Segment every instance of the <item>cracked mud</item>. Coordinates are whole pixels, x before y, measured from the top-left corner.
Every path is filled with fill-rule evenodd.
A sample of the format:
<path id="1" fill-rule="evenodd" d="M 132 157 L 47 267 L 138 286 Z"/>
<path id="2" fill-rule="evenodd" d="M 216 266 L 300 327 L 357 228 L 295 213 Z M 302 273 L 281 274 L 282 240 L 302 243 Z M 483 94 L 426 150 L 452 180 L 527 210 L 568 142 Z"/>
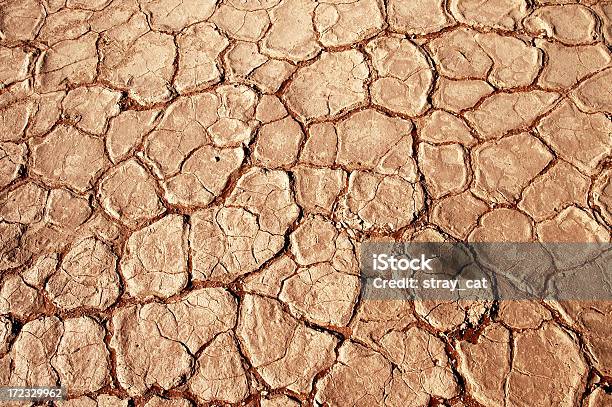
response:
<path id="1" fill-rule="evenodd" d="M 609 242 L 612 221 L 612 5 L 609 1 L 499 0 L 0 0 L 0 386 L 66 386 L 68 399 L 54 404 L 63 407 L 318 406 L 569 406 L 612 406 L 612 304 L 604 302 L 404 302 L 360 299 L 359 254 L 363 241 L 528 241 Z M 17 402 L 6 405 L 49 405 Z"/>

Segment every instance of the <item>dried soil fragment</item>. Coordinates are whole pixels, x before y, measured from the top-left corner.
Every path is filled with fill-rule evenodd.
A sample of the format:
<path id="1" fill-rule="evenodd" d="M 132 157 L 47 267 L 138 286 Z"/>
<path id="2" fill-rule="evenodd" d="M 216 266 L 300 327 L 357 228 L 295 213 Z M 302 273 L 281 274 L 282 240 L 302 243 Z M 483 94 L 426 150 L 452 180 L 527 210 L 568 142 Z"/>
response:
<path id="1" fill-rule="evenodd" d="M 474 300 L 463 299 L 458 295 L 457 300 L 453 301 L 425 300 L 415 302 L 415 312 L 436 329 L 444 331 L 454 331 L 458 329 L 465 329 L 471 326 L 477 326 L 487 309 L 487 302 Z"/>
<path id="2" fill-rule="evenodd" d="M 166 399 L 159 396 L 153 396 L 143 407 L 192 407 L 192 403 L 187 399 L 173 398 Z"/>
<path id="3" fill-rule="evenodd" d="M 68 400 L 55 402 L 58 407 L 129 407 L 129 400 L 125 399 L 121 399 L 115 396 L 103 394 L 99 394 L 95 399 L 86 396 L 75 398 Z"/>
<path id="4" fill-rule="evenodd" d="M 369 42 L 366 49 L 372 60 L 372 64 L 379 77 L 370 86 L 373 102 L 394 112 L 412 116 L 417 116 L 423 113 L 429 106 L 427 96 L 433 82 L 433 74 L 424 53 L 415 45 L 408 40 L 391 37 L 382 37 Z"/>
<path id="5" fill-rule="evenodd" d="M 587 351 L 596 368 L 604 375 L 608 376 L 612 373 L 612 369 L 610 363 L 612 359 L 611 348 L 609 338 L 611 334 L 610 330 L 612 318 L 612 311 L 609 302 L 601 301 L 569 301 L 555 304 L 564 315 L 568 317 L 574 328 L 581 332 L 586 346 Z"/>
<path id="6" fill-rule="evenodd" d="M 358 0 L 349 2 L 333 0 L 319 3 L 314 11 L 313 23 L 318 33 L 321 44 L 327 47 L 332 47 L 343 46 L 358 42 L 372 36 L 381 30 L 384 23 L 384 19 L 381 11 L 382 5 L 376 0 Z"/>
<path id="7" fill-rule="evenodd" d="M 184 224 L 183 217 L 179 215 L 168 215 L 149 226 L 133 233 L 128 239 L 125 252 L 120 263 L 121 270 L 125 280 L 126 290 L 131 296 L 143 299 L 152 297 L 167 298 L 179 293 L 186 286 L 188 278 L 187 259 L 188 244 L 187 240 L 188 230 Z"/>
<path id="8" fill-rule="evenodd" d="M 279 299 L 288 304 L 291 311 L 294 315 L 302 316 L 315 323 L 322 325 L 344 326 L 348 324 L 352 314 L 352 310 L 359 294 L 359 281 L 357 276 L 347 274 L 338 271 L 329 264 L 323 263 L 299 269 L 297 273 L 284 281 L 283 286 Z"/>
<path id="9" fill-rule="evenodd" d="M 397 230 L 411 223 L 424 205 L 424 195 L 420 184 L 414 184 L 397 175 L 385 176 L 363 171 L 356 171 L 351 173 L 349 180 L 348 192 L 345 204 L 349 212 L 345 216 L 349 217 L 356 216 L 359 227 L 366 229 L 379 228 L 384 229 Z"/>
<path id="10" fill-rule="evenodd" d="M 570 45 L 576 45 L 584 43 L 589 43 L 597 39 L 597 21 L 594 13 L 588 8 L 582 5 L 576 4 L 570 4 L 562 6 L 551 5 L 538 8 L 530 15 L 523 22 L 525 28 L 531 35 L 538 36 L 542 36 L 555 39 Z"/>
<path id="11" fill-rule="evenodd" d="M 293 200 L 289 178 L 284 171 L 270 171 L 255 167 L 243 175 L 238 181 L 233 191 L 226 201 L 227 206 L 241 206 L 252 213 L 257 214 L 261 229 L 269 233 L 281 235 L 285 233 L 289 225 L 293 223 L 298 215 L 298 209 Z"/>
<path id="12" fill-rule="evenodd" d="M 608 68 L 594 75 L 583 82 L 572 92 L 571 97 L 580 109 L 588 113 L 603 112 L 608 112 L 612 111 L 612 104 L 610 96 L 612 93 L 612 68 Z"/>
<path id="13" fill-rule="evenodd" d="M 46 190 L 34 183 L 29 182 L 9 191 L 0 194 L 0 220 L 8 222 L 16 222 L 24 224 L 28 224 L 37 222 L 41 220 L 48 194 Z"/>
<path id="14" fill-rule="evenodd" d="M 600 210 L 603 217 L 609 226 L 612 225 L 612 170 L 608 170 L 602 172 L 598 179 L 594 181 L 593 194 L 594 203 Z"/>
<path id="15" fill-rule="evenodd" d="M 217 63 L 220 54 L 229 44 L 227 38 L 216 30 L 214 25 L 207 23 L 192 25 L 178 36 L 177 41 L 179 52 L 179 68 L 174 81 L 174 85 L 179 93 L 191 92 L 203 89 L 208 86 L 219 81 L 221 77 L 221 73 Z M 198 4 L 198 8 L 203 7 Z"/>
<path id="16" fill-rule="evenodd" d="M 313 381 L 315 375 L 331 366 L 334 359 L 334 351 L 337 341 L 333 336 L 304 326 L 298 321 L 283 311 L 280 305 L 274 300 L 247 294 L 241 303 L 240 316 L 236 331 L 238 337 L 247 356 L 254 367 L 268 385 L 275 389 L 285 387 L 291 391 L 307 393 L 312 389 Z"/>
<path id="17" fill-rule="evenodd" d="M 543 306 L 534 301 L 505 301 L 500 303 L 499 312 L 499 317 L 505 324 L 513 329 L 526 329 L 528 328 L 535 329 L 539 328 L 544 321 L 552 320 L 552 314 Z"/>
<path id="18" fill-rule="evenodd" d="M 156 119 L 158 115 L 159 111 L 126 111 L 111 120 L 105 137 L 108 154 L 111 161 L 116 164 L 125 158 L 134 151 L 137 146 L 143 141 L 144 136 L 152 130 Z"/>
<path id="19" fill-rule="evenodd" d="M 263 95 L 258 104 L 256 110 L 256 119 L 261 122 L 265 124 L 277 121 L 287 116 L 289 114 L 279 98 L 273 95 Z"/>
<path id="20" fill-rule="evenodd" d="M 514 202 L 531 180 L 543 170 L 554 157 L 538 139 L 526 133 L 521 133 L 495 141 L 484 143 L 473 151 L 472 159 L 474 164 L 474 185 L 472 189 L 475 195 L 488 201 L 507 203 Z"/>
<path id="21" fill-rule="evenodd" d="M 454 21 L 446 12 L 444 0 L 422 0 L 406 2 L 401 0 L 390 0 L 388 4 L 388 21 L 392 30 L 398 32 L 409 34 L 427 34 L 439 31 L 448 26 Z"/>
<path id="22" fill-rule="evenodd" d="M 556 152 L 562 158 L 574 165 L 588 175 L 594 174 L 599 163 L 612 153 L 612 122 L 602 113 L 590 114 L 583 113 L 569 100 L 563 100 L 558 107 L 541 121 L 537 128 L 540 135 Z"/>
<path id="23" fill-rule="evenodd" d="M 98 190 L 99 199 L 105 211 L 112 217 L 129 227 L 135 228 L 156 217 L 163 213 L 164 209 L 156 192 L 156 183 L 138 161 L 131 159 L 111 169 L 100 182 Z"/>
<path id="24" fill-rule="evenodd" d="M 608 407 L 612 406 L 612 396 L 600 387 L 597 387 L 585 400 L 585 406 L 590 407 Z"/>
<path id="25" fill-rule="evenodd" d="M 309 135 L 303 147 L 300 158 L 300 162 L 317 166 L 330 166 L 334 164 L 337 156 L 338 142 L 337 132 L 334 123 L 327 122 L 316 123 L 309 127 L 308 131 Z"/>
<path id="26" fill-rule="evenodd" d="M 312 0 L 284 0 L 270 11 L 270 16 L 271 26 L 261 43 L 263 52 L 274 58 L 291 60 L 295 62 L 300 61 L 307 60 L 313 57 L 318 53 L 320 49 L 312 21 L 312 17 L 317 3 Z"/>
<path id="27" fill-rule="evenodd" d="M 170 98 L 171 94 L 169 87 L 174 69 L 173 64 L 176 52 L 175 44 L 172 36 L 160 32 L 150 31 L 144 15 L 136 14 L 125 24 L 114 28 L 104 33 L 100 49 L 101 58 L 100 69 L 100 77 L 117 87 L 126 89 L 131 97 L 141 104 L 146 105 L 166 101 Z"/>
<path id="28" fill-rule="evenodd" d="M 485 203 L 475 197 L 468 191 L 459 194 L 447 197 L 439 201 L 434 204 L 431 216 L 431 221 L 455 237 L 463 240 L 476 225 L 479 218 L 487 211 L 488 207 Z"/>
<path id="29" fill-rule="evenodd" d="M 21 249 L 21 242 L 24 232 L 24 226 L 14 223 L 0 222 L 0 269 L 2 271 L 21 265 L 26 260 L 22 254 Z"/>
<path id="30" fill-rule="evenodd" d="M 480 33 L 475 35 L 477 42 L 493 61 L 493 67 L 488 75 L 489 82 L 501 89 L 505 88 L 522 87 L 530 85 L 535 79 L 539 73 L 542 62 L 542 54 L 538 49 L 516 38 L 502 36 L 494 33 L 490 33 L 482 34 Z"/>
<path id="31" fill-rule="evenodd" d="M 56 128 L 43 139 L 35 139 L 30 142 L 32 159 L 31 171 L 42 178 L 45 182 L 52 185 L 61 184 L 74 189 L 79 192 L 84 192 L 91 188 L 95 178 L 108 166 L 109 162 L 105 154 L 103 140 L 83 133 L 75 128 L 62 125 Z"/>
<path id="32" fill-rule="evenodd" d="M 68 39 L 73 40 L 78 38 L 85 34 L 89 31 L 90 26 L 89 22 L 94 14 L 92 11 L 76 9 L 64 8 L 56 12 L 47 15 L 43 25 L 37 37 L 38 40 L 48 44 L 53 45 L 62 39 Z"/>
<path id="33" fill-rule="evenodd" d="M 117 116 L 120 112 L 118 103 L 120 99 L 121 94 L 99 86 L 87 88 L 79 88 L 69 92 L 62 102 L 62 109 L 66 118 L 72 122 L 76 123 L 76 127 L 86 132 L 98 135 L 104 134 L 109 120 L 112 117 Z"/>
<path id="34" fill-rule="evenodd" d="M 228 333 L 221 333 L 206 348 L 198 359 L 195 373 L 189 381 L 190 391 L 195 394 L 197 398 L 203 402 L 221 400 L 231 403 L 238 403 L 248 395 L 248 383 L 240 354 L 233 336 Z"/>
<path id="35" fill-rule="evenodd" d="M 119 277 L 116 271 L 117 258 L 106 244 L 94 238 L 88 238 L 74 245 L 65 256 L 57 273 L 51 276 L 46 285 L 46 289 L 52 301 L 59 307 L 66 310 L 70 310 L 82 307 L 104 310 L 110 306 L 119 296 Z"/>
<path id="36" fill-rule="evenodd" d="M 287 167 L 295 163 L 297 159 L 298 152 L 304 138 L 304 135 L 298 122 L 291 118 L 288 117 L 271 123 L 264 124 L 259 130 L 259 132 L 253 153 L 254 162 L 263 167 L 272 168 Z"/>
<path id="37" fill-rule="evenodd" d="M 544 88 L 549 89 L 562 89 L 571 87 L 582 81 L 586 77 L 602 70 L 610 65 L 612 59 L 608 50 L 603 44 L 594 45 L 566 46 L 561 44 L 542 41 L 536 41 L 536 44 L 545 51 L 548 57 L 548 62 L 544 67 L 539 77 L 538 84 Z"/>
<path id="38" fill-rule="evenodd" d="M 488 73 L 493 66 L 493 62 L 489 55 L 485 52 L 475 39 L 476 31 L 468 28 L 459 28 L 445 33 L 429 42 L 428 45 L 439 73 L 453 79 L 486 79 Z"/>
<path id="39" fill-rule="evenodd" d="M 66 5 L 67 7 L 76 9 L 97 10 L 101 10 L 110 4 L 112 0 L 67 0 Z"/>
<path id="40" fill-rule="evenodd" d="M 9 349 L 9 343 L 12 338 L 12 325 L 11 320 L 7 317 L 2 316 L 0 319 L 0 355 L 4 355 Z"/>
<path id="41" fill-rule="evenodd" d="M 334 255 L 336 250 L 335 243 L 338 236 L 338 232 L 334 224 L 317 215 L 316 217 L 308 218 L 298 226 L 294 232 L 290 235 L 291 250 L 297 263 L 301 265 L 311 265 L 317 263 L 330 261 Z"/>
<path id="42" fill-rule="evenodd" d="M 270 26 L 270 15 L 264 10 L 243 10 L 235 7 L 231 4 L 220 4 L 213 15 L 210 20 L 214 23 L 230 37 L 234 39 L 246 41 L 257 41 L 261 39 Z"/>
<path id="43" fill-rule="evenodd" d="M 364 406 L 384 405 L 386 387 L 391 378 L 392 365 L 380 354 L 357 344 L 347 341 L 339 348 L 337 362 L 325 376 L 317 382 L 317 391 L 315 397 L 318 403 L 327 403 L 331 405 Z"/>
<path id="44" fill-rule="evenodd" d="M 194 291 L 181 300 L 169 304 L 151 303 L 144 305 L 124 307 L 114 312 L 112 321 L 114 333 L 110 344 L 117 354 L 117 379 L 130 395 L 141 395 L 149 388 L 156 385 L 167 390 L 179 384 L 191 371 L 194 362 L 193 355 L 205 344 L 210 341 L 218 334 L 228 330 L 236 324 L 236 303 L 228 292 L 220 288 L 206 288 Z"/>
<path id="45" fill-rule="evenodd" d="M 410 121 L 385 115 L 373 109 L 368 109 L 354 113 L 336 125 L 337 141 L 337 153 L 336 162 L 346 168 L 351 170 L 355 169 L 376 170 L 382 174 L 397 174 L 408 180 L 413 181 L 416 176 L 416 166 L 412 154 L 412 137 L 411 132 L 413 127 Z"/>
<path id="46" fill-rule="evenodd" d="M 164 183 L 165 195 L 169 203 L 184 206 L 206 206 L 222 192 L 232 174 L 239 169 L 244 159 L 244 152 L 242 148 L 231 148 L 221 149 L 210 146 L 204 146 L 191 153 L 182 165 L 181 172 Z"/>
<path id="47" fill-rule="evenodd" d="M 432 102 L 435 107 L 449 110 L 456 113 L 474 106 L 480 100 L 490 95 L 493 91 L 493 87 L 483 80 L 452 80 L 444 77 L 439 77 L 437 83 L 437 88 L 434 92 L 432 98 Z"/>
<path id="48" fill-rule="evenodd" d="M 297 266 L 295 262 L 287 255 L 283 255 L 277 259 L 272 260 L 268 265 L 258 272 L 247 276 L 244 280 L 244 287 L 247 292 L 273 297 L 277 297 L 280 293 L 283 281 L 296 272 Z"/>
<path id="49" fill-rule="evenodd" d="M 64 329 L 62 322 L 56 317 L 46 317 L 25 323 L 14 342 L 10 354 L 12 361 L 11 368 L 8 374 L 8 384 L 12 386 L 55 386 L 58 379 L 57 371 L 51 364 L 51 359 L 57 351 Z"/>
<path id="50" fill-rule="evenodd" d="M 459 389 L 450 366 L 443 342 L 420 328 L 413 327 L 404 332 L 392 331 L 383 337 L 380 344 L 388 358 L 397 367 L 393 372 L 393 379 L 390 385 L 391 389 L 387 390 L 388 398 L 393 401 L 389 404 L 399 406 L 406 402 L 416 405 L 427 405 L 431 397 L 451 398 L 458 394 Z"/>
<path id="51" fill-rule="evenodd" d="M 394 331 L 401 331 L 416 321 L 413 311 L 413 306 L 409 301 L 401 300 L 376 300 L 364 299 L 356 305 L 357 309 L 355 316 L 349 325 L 352 331 L 352 337 L 356 340 L 366 344 L 374 349 L 380 349 L 380 340 L 387 332 Z"/>
<path id="52" fill-rule="evenodd" d="M 477 0 L 451 0 L 449 6 L 451 12 L 456 19 L 460 22 L 480 27 L 487 27 L 505 30 L 513 30 L 519 27 L 522 20 L 528 13 L 529 5 L 526 0 L 492 0 L 484 2 Z"/>
<path id="53" fill-rule="evenodd" d="M 283 236 L 289 225 L 297 218 L 298 212 L 297 206 L 293 203 L 290 195 L 289 180 L 285 173 L 278 171 L 266 171 L 255 168 L 241 177 L 227 202 L 233 207 L 213 208 L 196 212 L 191 219 L 190 241 L 192 249 L 194 279 L 203 280 L 209 279 L 228 282 L 239 276 L 255 270 L 277 253 L 282 247 L 284 240 Z"/>
<path id="54" fill-rule="evenodd" d="M 496 208 L 482 216 L 478 225 L 470 234 L 468 238 L 469 242 L 527 242 L 532 241 L 533 228 L 530 219 L 521 212 L 513 209 L 503 208 Z"/>
<path id="55" fill-rule="evenodd" d="M 230 147 L 242 144 L 248 144 L 253 136 L 254 130 L 257 123 L 254 119 L 255 111 L 258 100 L 257 94 L 249 87 L 241 85 L 224 85 L 216 88 L 216 94 L 219 100 L 219 104 L 217 114 L 220 119 L 208 129 L 214 143 L 220 147 Z"/>
<path id="56" fill-rule="evenodd" d="M 581 209 L 574 206 L 570 206 L 561 211 L 552 219 L 543 221 L 537 225 L 537 232 L 541 241 L 546 242 L 610 242 L 610 234 L 608 230 L 594 219 L 591 214 Z"/>
<path id="57" fill-rule="evenodd" d="M 6 142 L 0 142 L 0 189 L 2 189 L 11 183 L 11 182 L 19 177 L 26 163 L 25 155 L 26 153 L 25 145 Z"/>
<path id="58" fill-rule="evenodd" d="M 268 399 L 264 399 L 260 400 L 261 407 L 299 407 L 300 403 L 284 395 L 273 396 Z"/>
<path id="59" fill-rule="evenodd" d="M 104 340 L 106 332 L 94 319 L 87 317 L 81 317 L 64 320 L 64 331 L 59 343 L 56 353 L 51 361 L 59 376 L 61 383 L 70 383 L 69 393 L 77 395 L 96 391 L 110 383 L 110 358 Z"/>
<path id="60" fill-rule="evenodd" d="M 150 310 L 149 306 L 143 310 L 135 305 L 117 310 L 113 316 L 113 326 L 115 333 L 111 340 L 111 347 L 116 350 L 117 378 L 122 387 L 131 395 L 143 394 L 149 387 L 156 385 L 164 389 L 169 389 L 179 384 L 183 377 L 189 373 L 192 367 L 193 359 L 181 343 L 162 336 L 159 330 L 158 321 L 146 319 Z"/>
<path id="61" fill-rule="evenodd" d="M 32 265 L 21 272 L 20 274 L 28 285 L 38 288 L 42 288 L 47 278 L 56 271 L 58 260 L 58 255 L 54 253 L 54 254 L 43 255 L 34 260 Z"/>
<path id="62" fill-rule="evenodd" d="M 210 17 L 214 10 L 216 2 L 213 0 L 146 0 L 141 1 L 143 11 L 150 15 L 151 24 L 152 28 L 161 31 L 180 31 L 184 28 L 197 22 L 204 21 Z"/>
<path id="63" fill-rule="evenodd" d="M 533 90 L 534 91 L 510 93 L 498 93 L 490 96 L 474 110 L 466 112 L 464 116 L 476 131 L 485 139 L 498 138 L 512 130 L 524 129 L 532 125 L 535 120 L 551 109 L 560 96 L 555 93 Z M 501 116 L 505 119 L 500 120 Z"/>
<path id="64" fill-rule="evenodd" d="M 561 406 L 572 406 L 576 404 L 582 393 L 582 387 L 586 379 L 587 366 L 574 339 L 562 329 L 551 323 L 545 323 L 540 330 L 530 330 L 514 334 L 513 341 L 514 350 L 511 370 L 506 386 L 506 402 L 512 404 L 521 404 L 528 400 L 531 405 L 538 406 L 554 405 Z"/>
<path id="65" fill-rule="evenodd" d="M 312 64 L 299 69 L 288 86 L 284 96 L 289 107 L 298 114 L 303 121 L 328 116 L 333 116 L 343 111 L 356 107 L 365 101 L 366 95 L 364 84 L 369 74 L 369 70 L 363 55 L 358 51 L 352 50 L 332 53 L 323 52 L 320 58 Z"/>
<path id="66" fill-rule="evenodd" d="M 161 331 L 164 336 L 181 342 L 193 355 L 204 345 L 212 340 L 218 333 L 227 331 L 235 327 L 237 311 L 236 301 L 227 290 L 220 288 L 205 288 L 193 290 L 181 300 L 165 305 L 159 304 L 151 309 L 151 315 L 160 315 L 158 319 L 164 325 Z"/>
<path id="67" fill-rule="evenodd" d="M 163 398 L 159 396 L 153 396 L 143 407 L 192 407 L 192 403 L 189 400 L 177 398 Z"/>
<path id="68" fill-rule="evenodd" d="M 435 110 L 422 118 L 418 123 L 419 136 L 421 140 L 434 144 L 457 143 L 467 146 L 471 146 L 476 141 L 472 135 L 470 129 L 462 119 L 442 110 Z"/>
<path id="69" fill-rule="evenodd" d="M 283 236 L 266 231 L 259 222 L 257 216 L 243 208 L 212 208 L 195 212 L 191 220 L 192 225 L 190 239 L 193 256 L 193 278 L 197 280 L 207 280 L 229 282 L 242 275 L 256 270 L 266 261 L 273 257 L 282 247 L 284 241 Z"/>
<path id="70" fill-rule="evenodd" d="M 330 214 L 333 208 L 334 203 L 339 195 L 346 181 L 346 175 L 344 171 L 325 168 L 314 168 L 303 166 L 293 168 L 293 173 L 295 177 L 296 199 L 297 204 L 301 206 L 304 211 L 311 213 Z"/>
<path id="71" fill-rule="evenodd" d="M 207 143 L 207 134 L 206 130 L 218 120 L 217 111 L 219 107 L 219 101 L 215 94 L 208 93 L 202 93 L 190 97 L 178 99 L 167 108 L 164 115 L 156 129 L 147 136 L 144 146 L 145 155 L 154 162 L 159 172 L 164 176 L 174 175 L 179 172 L 182 164 L 193 151 Z"/>
<path id="72" fill-rule="evenodd" d="M 592 10 L 596 11 L 598 15 L 603 23 L 601 29 L 605 41 L 609 46 L 612 42 L 612 19 L 610 18 L 612 15 L 612 5 L 604 3 L 602 4 L 597 4 L 592 7 Z"/>
<path id="73" fill-rule="evenodd" d="M 96 74 L 96 68 L 98 61 L 96 43 L 99 35 L 90 32 L 76 39 L 61 41 L 53 45 L 53 47 L 44 51 L 38 59 L 36 69 L 36 88 L 42 93 L 56 90 L 65 89 L 67 84 L 81 85 L 93 82 Z"/>
<path id="74" fill-rule="evenodd" d="M 28 319 L 41 313 L 44 311 L 44 301 L 42 296 L 35 288 L 31 287 L 18 275 L 9 275 L 4 278 L 0 292 L 0 313 L 5 314 L 11 314 L 16 317 L 22 319 Z"/>
<path id="75" fill-rule="evenodd" d="M 523 210 L 537 221 L 553 216 L 566 206 L 571 205 L 588 206 L 587 201 L 590 180 L 569 164 L 563 161 L 556 161 L 558 162 L 540 177 L 536 178 L 531 184 L 526 187 L 522 194 L 522 198 L 519 204 L 519 208 Z"/>
<path id="76" fill-rule="evenodd" d="M 39 2 L 35 0 L 12 0 L 0 3 L 0 31 L 2 40 L 13 41 L 24 41 L 33 40 L 44 20 L 45 12 L 43 5 Z"/>
<path id="77" fill-rule="evenodd" d="M 495 324 L 487 327 L 479 337 L 477 343 L 460 342 L 457 349 L 460 361 L 459 370 L 466 379 L 467 388 L 471 395 L 481 404 L 499 407 L 506 405 L 507 397 L 505 386 L 511 369 L 511 353 L 510 332 L 501 325 Z"/>
<path id="78" fill-rule="evenodd" d="M 428 191 L 434 199 L 451 194 L 460 192 L 467 186 L 468 180 L 468 170 L 465 162 L 466 158 L 463 148 L 458 144 L 447 144 L 439 146 L 426 143 L 419 143 L 418 154 L 419 166 L 424 176 Z"/>
<path id="79" fill-rule="evenodd" d="M 9 85 L 27 78 L 28 74 L 28 68 L 32 58 L 31 54 L 20 48 L 10 48 L 0 47 L 0 89 L 4 88 Z"/>

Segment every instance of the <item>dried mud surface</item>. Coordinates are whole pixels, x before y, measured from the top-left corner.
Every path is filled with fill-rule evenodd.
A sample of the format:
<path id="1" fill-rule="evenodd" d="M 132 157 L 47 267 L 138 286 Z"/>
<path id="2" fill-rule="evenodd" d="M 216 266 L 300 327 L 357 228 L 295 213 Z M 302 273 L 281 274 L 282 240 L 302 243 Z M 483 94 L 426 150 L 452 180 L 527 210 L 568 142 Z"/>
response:
<path id="1" fill-rule="evenodd" d="M 609 241 L 612 222 L 612 3 L 607 1 L 445 0 L 222 0 L 0 0 L 0 384 L 15 386 L 66 385 L 69 400 L 55 404 L 62 407 L 314 406 L 612 406 L 612 303 L 467 302 L 421 303 L 360 300 L 358 256 L 361 243 L 369 239 L 429 241 Z"/>

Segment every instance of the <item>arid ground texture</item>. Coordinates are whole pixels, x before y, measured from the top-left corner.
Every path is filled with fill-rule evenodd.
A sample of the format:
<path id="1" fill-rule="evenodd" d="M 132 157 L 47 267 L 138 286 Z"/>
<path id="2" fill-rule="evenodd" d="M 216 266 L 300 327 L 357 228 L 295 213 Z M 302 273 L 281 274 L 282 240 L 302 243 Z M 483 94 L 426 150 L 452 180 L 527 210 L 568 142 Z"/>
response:
<path id="1" fill-rule="evenodd" d="M 359 248 L 366 241 L 563 242 L 609 242 L 612 223 L 612 1 L 535 0 L 101 0 L 0 0 L 0 386 L 65 386 L 67 401 L 0 402 L 8 406 L 53 405 L 64 407 L 315 406 L 423 406 L 478 407 L 612 406 L 612 302 L 490 301 L 369 301 L 360 296 Z"/>

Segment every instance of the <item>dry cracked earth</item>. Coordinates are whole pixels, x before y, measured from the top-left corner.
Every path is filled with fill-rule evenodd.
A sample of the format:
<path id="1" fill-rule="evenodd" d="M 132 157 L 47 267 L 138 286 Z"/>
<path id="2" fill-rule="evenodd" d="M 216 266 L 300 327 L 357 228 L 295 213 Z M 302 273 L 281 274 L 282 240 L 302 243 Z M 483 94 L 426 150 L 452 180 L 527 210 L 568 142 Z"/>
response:
<path id="1" fill-rule="evenodd" d="M 0 384 L 15 386 L 64 385 L 69 399 L 54 404 L 61 407 L 316 406 L 612 406 L 612 302 L 422 302 L 361 300 L 358 255 L 364 241 L 532 241 L 609 242 L 612 223 L 612 1 L 442 0 L 173 0 L 0 0 Z"/>

